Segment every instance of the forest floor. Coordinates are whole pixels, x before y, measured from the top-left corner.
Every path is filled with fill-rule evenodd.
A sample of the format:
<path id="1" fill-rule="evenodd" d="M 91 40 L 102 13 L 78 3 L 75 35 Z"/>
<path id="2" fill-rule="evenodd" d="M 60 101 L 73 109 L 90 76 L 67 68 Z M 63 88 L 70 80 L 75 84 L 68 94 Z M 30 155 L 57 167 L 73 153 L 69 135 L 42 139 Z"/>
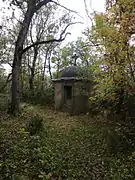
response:
<path id="1" fill-rule="evenodd" d="M 51 108 L 23 103 L 22 106 L 22 113 L 17 117 L 12 117 L 5 112 L 4 108 L 5 100 L 1 96 L 0 115 L 0 179 L 4 179 L 33 180 L 45 179 L 60 180 L 113 180 L 135 180 L 135 149 L 129 147 L 125 136 L 120 134 L 121 125 L 114 120 L 114 122 L 110 121 L 105 118 L 100 116 L 94 117 L 87 115 L 71 116 L 66 113 L 58 112 Z M 34 125 L 30 127 L 30 122 L 34 122 L 36 118 L 36 121 L 44 120 L 42 122 L 43 129 L 40 129 L 40 124 L 37 132 L 36 129 L 31 129 L 37 133 L 31 135 L 29 131 Z"/>

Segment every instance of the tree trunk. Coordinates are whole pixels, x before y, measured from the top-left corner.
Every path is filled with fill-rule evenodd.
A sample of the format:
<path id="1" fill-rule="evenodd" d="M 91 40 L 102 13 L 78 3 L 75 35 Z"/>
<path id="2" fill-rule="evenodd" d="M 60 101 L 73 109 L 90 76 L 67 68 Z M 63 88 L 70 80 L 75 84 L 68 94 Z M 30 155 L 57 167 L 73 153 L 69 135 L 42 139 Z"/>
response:
<path id="1" fill-rule="evenodd" d="M 52 78 L 51 65 L 51 64 L 50 60 L 51 62 L 51 52 L 49 53 L 48 62 L 48 68 L 50 76 L 51 80 Z"/>
<path id="2" fill-rule="evenodd" d="M 46 71 L 47 61 L 50 47 L 52 46 L 50 44 L 49 48 L 48 46 L 45 53 L 44 66 L 42 74 L 42 86 L 44 83 L 45 75 Z"/>
<path id="3" fill-rule="evenodd" d="M 47 48 L 45 57 L 44 61 L 44 65 L 42 75 L 42 79 L 41 86 L 41 90 L 43 90 L 45 77 L 46 70 L 46 66 L 48 53 L 48 48 Z"/>
<path id="4" fill-rule="evenodd" d="M 60 60 L 58 60 L 57 63 L 57 69 L 56 73 L 57 71 L 56 78 L 60 77 L 59 76 L 60 66 Z"/>
<path id="5" fill-rule="evenodd" d="M 17 114 L 19 112 L 20 106 L 20 94 L 19 83 L 20 67 L 18 60 L 19 59 L 18 54 L 14 59 L 14 61 L 17 63 L 13 65 L 12 72 L 12 92 L 11 107 L 11 111 L 13 114 Z"/>
<path id="6" fill-rule="evenodd" d="M 34 83 L 35 69 L 36 63 L 38 52 L 38 46 L 34 47 L 34 56 L 32 64 L 32 67 L 30 68 L 31 74 L 30 72 L 29 84 L 30 90 L 34 92 Z"/>
<path id="7" fill-rule="evenodd" d="M 64 38 L 65 40 L 67 33 L 63 39 L 62 36 L 65 32 L 68 26 L 65 28 L 60 37 L 60 39 L 54 39 L 46 41 L 45 41 L 34 43 L 24 49 L 23 48 L 31 21 L 34 14 L 36 12 L 41 8 L 46 5 L 50 2 L 52 2 L 54 1 L 48 0 L 44 0 L 40 1 L 34 0 L 28 0 L 27 3 L 27 10 L 25 14 L 23 22 L 22 21 L 21 25 L 15 46 L 14 57 L 13 61 L 12 74 L 12 87 L 11 92 L 12 90 L 11 104 L 11 108 L 8 110 L 13 114 L 18 114 L 20 109 L 19 104 L 20 106 L 20 72 L 22 61 L 22 54 L 29 50 L 30 48 L 41 44 L 55 42 L 60 42 L 64 40 Z M 49 70 L 51 78 L 52 78 L 50 62 L 49 63 Z M 55 3 L 55 0 L 54 2 Z"/>
<path id="8" fill-rule="evenodd" d="M 34 73 L 33 68 L 31 68 L 31 74 L 29 80 L 29 87 L 30 91 L 34 91 L 34 82 L 33 84 L 34 79 L 34 75 L 33 71 Z"/>
<path id="9" fill-rule="evenodd" d="M 34 6 L 33 1 L 30 1 L 29 5 L 28 3 L 28 8 L 25 15 L 24 20 L 21 26 L 18 36 L 15 46 L 14 59 L 13 59 L 12 76 L 12 92 L 11 103 L 11 107 L 10 112 L 15 115 L 19 113 L 20 107 L 20 89 L 19 85 L 20 77 L 20 71 L 22 59 L 22 56 L 23 46 L 26 38 L 30 23 L 34 14 Z"/>

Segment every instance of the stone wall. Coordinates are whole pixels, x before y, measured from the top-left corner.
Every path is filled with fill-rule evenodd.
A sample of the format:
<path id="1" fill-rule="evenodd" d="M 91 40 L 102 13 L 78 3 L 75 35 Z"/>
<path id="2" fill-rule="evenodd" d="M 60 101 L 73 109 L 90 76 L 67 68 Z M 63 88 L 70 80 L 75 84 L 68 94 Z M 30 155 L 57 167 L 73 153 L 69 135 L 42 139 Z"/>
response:
<path id="1" fill-rule="evenodd" d="M 56 109 L 60 109 L 61 107 L 62 91 L 62 84 L 60 82 L 56 82 L 55 85 L 55 107 Z"/>
<path id="2" fill-rule="evenodd" d="M 65 81 L 67 82 L 61 81 L 57 81 L 59 82 L 55 82 L 55 108 L 61 110 L 68 112 L 71 114 L 76 114 L 83 113 L 87 112 L 89 104 L 88 102 L 88 98 L 90 97 L 91 86 L 90 82 L 86 81 Z M 72 87 L 72 99 L 66 100 L 65 101 L 64 90 L 64 85 L 71 85 Z"/>

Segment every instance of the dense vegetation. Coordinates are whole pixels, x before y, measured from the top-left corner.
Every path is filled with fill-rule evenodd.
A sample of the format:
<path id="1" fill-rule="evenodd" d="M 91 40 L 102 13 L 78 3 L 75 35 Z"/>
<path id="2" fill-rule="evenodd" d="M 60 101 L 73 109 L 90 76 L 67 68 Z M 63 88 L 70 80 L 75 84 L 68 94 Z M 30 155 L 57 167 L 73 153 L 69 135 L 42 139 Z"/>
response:
<path id="1" fill-rule="evenodd" d="M 87 6 L 87 1 L 84 2 L 87 14 L 91 22 L 92 26 L 87 27 L 76 41 L 70 42 L 65 45 L 62 43 L 70 34 L 68 31 L 69 26 L 79 23 L 76 19 L 77 13 L 63 6 L 56 1 L 46 0 L 13 0 L 5 1 L 5 9 L 1 9 L 3 13 L 0 26 L 0 179 L 25 179 L 48 179 L 52 180 L 69 179 L 90 179 L 95 180 L 106 179 L 131 180 L 135 179 L 135 114 L 134 110 L 135 106 L 135 86 L 134 33 L 135 5 L 132 0 L 112 0 L 106 1 L 106 10 L 103 14 L 94 12 L 89 14 Z M 56 112 L 54 108 L 54 90 L 52 79 L 59 77 L 64 67 L 76 65 L 83 70 L 78 75 L 86 77 L 92 80 L 94 85 L 93 91 L 89 99 L 89 110 L 87 114 L 75 116 L 70 116 L 65 113 Z M 5 64 L 10 66 L 11 72 L 6 72 L 4 68 Z M 8 8 L 12 13 L 6 14 Z"/>
<path id="2" fill-rule="evenodd" d="M 92 117 L 88 115 L 75 116 L 71 116 L 67 114 L 54 111 L 54 109 L 47 108 L 36 105 L 22 104 L 21 108 L 22 112 L 19 117 L 11 117 L 4 112 L 0 119 L 0 132 L 1 140 L 0 147 L 0 165 L 1 179 L 24 179 L 81 179 L 87 179 L 85 180 L 94 179 L 120 179 L 124 180 L 134 179 L 135 175 L 135 171 L 134 150 L 135 146 L 134 135 L 134 127 L 132 121 L 128 119 L 128 123 L 123 121 L 122 118 L 120 122 L 120 116 L 114 116 L 107 118 L 100 116 L 96 117 Z"/>

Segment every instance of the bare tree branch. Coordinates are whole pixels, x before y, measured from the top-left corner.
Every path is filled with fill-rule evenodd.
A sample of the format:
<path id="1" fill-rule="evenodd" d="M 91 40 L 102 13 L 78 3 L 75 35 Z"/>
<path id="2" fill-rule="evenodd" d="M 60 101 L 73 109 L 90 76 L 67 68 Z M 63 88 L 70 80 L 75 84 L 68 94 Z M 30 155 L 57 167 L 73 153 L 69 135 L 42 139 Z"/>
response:
<path id="1" fill-rule="evenodd" d="M 67 10 L 74 13 L 78 14 L 78 12 L 70 9 L 60 4 L 59 3 L 52 0 L 51 2 Z"/>
<path id="2" fill-rule="evenodd" d="M 73 25 L 78 23 L 83 24 L 82 22 L 72 22 L 70 23 L 65 27 L 60 36 L 61 39 L 63 35 L 63 33 L 64 35 L 66 31 L 69 26 Z"/>
<path id="3" fill-rule="evenodd" d="M 93 27 L 93 20 L 89 13 L 89 11 L 87 5 L 86 0 L 84 0 L 84 2 L 86 13 L 92 24 Z"/>
<path id="4" fill-rule="evenodd" d="M 44 0 L 40 2 L 36 5 L 36 8 L 35 13 L 37 11 L 43 6 L 50 2 L 52 2 L 52 0 Z"/>
<path id="5" fill-rule="evenodd" d="M 65 40 L 65 39 L 68 34 L 72 34 L 70 33 L 69 32 L 65 34 L 66 31 L 69 26 L 72 25 L 79 23 L 82 23 L 80 22 L 72 22 L 74 23 L 69 23 L 64 29 L 61 33 L 59 39 L 52 39 L 44 41 L 39 41 L 38 43 L 38 41 L 30 45 L 23 49 L 22 54 L 29 50 L 31 48 L 38 45 L 51 43 L 56 42 L 63 42 L 61 41 Z M 64 33 L 65 35 L 63 38 Z"/>
<path id="6" fill-rule="evenodd" d="M 21 10 L 22 8 L 22 2 L 20 2 L 17 0 L 12 0 L 11 4 L 12 4 L 19 7 Z"/>
<path id="7" fill-rule="evenodd" d="M 51 3 L 53 3 L 71 12 L 79 14 L 78 13 L 78 12 L 70 9 L 62 5 L 55 1 L 51 0 L 44 0 L 40 2 L 39 2 L 36 7 L 36 10 L 38 10 L 44 5 L 45 5 L 50 2 Z"/>
<path id="8" fill-rule="evenodd" d="M 12 64 L 10 62 L 6 63 L 12 68 Z"/>
<path id="9" fill-rule="evenodd" d="M 65 40 L 65 39 L 68 34 L 72 34 L 70 33 L 66 33 L 64 37 L 62 39 L 61 37 L 58 39 L 53 39 L 44 41 L 36 42 L 34 43 L 29 46 L 27 46 L 24 50 L 23 48 L 22 54 L 29 50 L 31 48 L 37 45 L 46 44 L 56 42 L 63 42 L 61 41 Z"/>

